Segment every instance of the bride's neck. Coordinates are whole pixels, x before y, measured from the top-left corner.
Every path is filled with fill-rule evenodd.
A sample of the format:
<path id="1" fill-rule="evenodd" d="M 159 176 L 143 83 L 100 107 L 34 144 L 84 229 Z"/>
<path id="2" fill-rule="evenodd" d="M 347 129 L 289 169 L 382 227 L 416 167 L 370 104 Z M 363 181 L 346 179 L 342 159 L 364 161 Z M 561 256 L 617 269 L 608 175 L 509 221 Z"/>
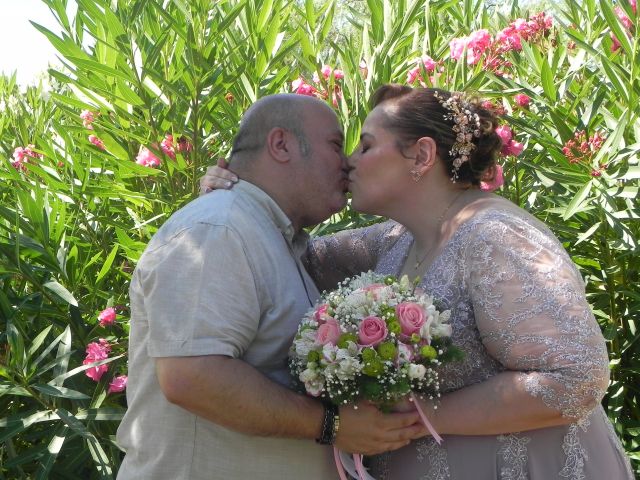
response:
<path id="1" fill-rule="evenodd" d="M 436 187 L 425 185 L 422 189 L 417 189 L 411 202 L 405 202 L 404 208 L 399 208 L 397 214 L 390 217 L 404 225 L 411 233 L 414 238 L 418 250 L 422 251 L 430 248 L 442 240 L 454 225 L 451 221 L 461 209 L 475 193 L 476 189 L 472 189 L 461 185 L 452 184 Z"/>

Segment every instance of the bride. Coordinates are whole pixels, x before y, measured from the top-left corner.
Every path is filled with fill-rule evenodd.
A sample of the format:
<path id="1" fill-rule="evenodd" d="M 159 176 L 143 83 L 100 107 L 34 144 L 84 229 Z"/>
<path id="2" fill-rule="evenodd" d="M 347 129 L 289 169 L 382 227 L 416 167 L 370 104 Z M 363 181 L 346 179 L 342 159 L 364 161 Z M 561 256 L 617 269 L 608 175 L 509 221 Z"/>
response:
<path id="1" fill-rule="evenodd" d="M 421 278 L 419 285 L 452 311 L 453 344 L 465 352 L 463 360 L 440 366 L 442 396 L 436 406 L 423 401 L 422 408 L 444 440 L 440 445 L 428 436 L 399 450 L 371 458 L 370 473 L 377 479 L 490 479 L 513 480 L 586 479 L 633 479 L 629 462 L 600 403 L 608 384 L 608 359 L 603 337 L 586 300 L 583 279 L 559 242 L 545 225 L 506 199 L 481 190 L 478 185 L 495 170 L 495 158 L 501 147 L 495 115 L 464 95 L 440 90 L 386 84 L 372 96 L 373 109 L 363 124 L 360 144 L 349 160 L 353 209 L 393 219 L 384 223 L 314 239 L 310 244 L 306 256 L 308 268 L 321 290 L 333 288 L 339 280 L 372 268 L 381 273 Z M 213 166 L 201 183 L 203 187 L 224 188 L 232 173 Z"/>

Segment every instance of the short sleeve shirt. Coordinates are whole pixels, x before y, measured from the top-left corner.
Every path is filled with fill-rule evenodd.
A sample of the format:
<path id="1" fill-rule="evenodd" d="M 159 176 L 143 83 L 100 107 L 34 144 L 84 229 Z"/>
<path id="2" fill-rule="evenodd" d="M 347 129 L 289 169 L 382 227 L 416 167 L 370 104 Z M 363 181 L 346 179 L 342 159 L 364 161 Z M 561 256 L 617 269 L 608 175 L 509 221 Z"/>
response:
<path id="1" fill-rule="evenodd" d="M 320 295 L 299 261 L 307 242 L 306 234 L 296 234 L 287 216 L 265 192 L 250 183 L 241 181 L 230 191 L 218 191 L 195 200 L 173 215 L 152 239 L 137 265 L 130 287 L 131 319 L 127 397 L 129 408 L 118 430 L 117 442 L 126 452 L 118 479 L 218 479 L 247 478 L 276 479 L 299 478 L 302 470 L 309 479 L 336 478 L 328 449 L 308 440 L 253 437 L 229 430 L 169 403 L 161 392 L 155 372 L 155 357 L 222 355 L 242 359 L 274 381 L 289 387 L 290 379 L 287 366 L 288 349 L 302 317 Z"/>

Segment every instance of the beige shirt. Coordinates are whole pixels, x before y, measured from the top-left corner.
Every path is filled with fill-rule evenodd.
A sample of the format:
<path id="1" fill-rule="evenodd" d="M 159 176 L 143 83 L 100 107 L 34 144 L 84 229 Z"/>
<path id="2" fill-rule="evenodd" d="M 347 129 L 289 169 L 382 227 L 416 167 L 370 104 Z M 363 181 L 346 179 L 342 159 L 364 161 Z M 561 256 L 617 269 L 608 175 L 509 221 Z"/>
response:
<path id="1" fill-rule="evenodd" d="M 160 390 L 155 371 L 155 357 L 223 355 L 242 359 L 276 382 L 289 386 L 290 379 L 286 361 L 289 348 L 302 316 L 318 298 L 318 292 L 298 259 L 306 247 L 306 235 L 295 235 L 290 221 L 274 201 L 264 192 L 250 183 L 241 182 L 230 191 L 219 190 L 190 203 L 171 217 L 152 239 L 137 265 L 130 287 L 131 319 L 127 397 L 129 408 L 118 430 L 117 442 L 127 452 L 117 478 L 138 480 L 147 479 L 242 479 L 281 480 L 302 478 L 323 480 L 337 477 L 330 449 L 308 440 L 254 437 L 226 429 L 168 402 Z"/>

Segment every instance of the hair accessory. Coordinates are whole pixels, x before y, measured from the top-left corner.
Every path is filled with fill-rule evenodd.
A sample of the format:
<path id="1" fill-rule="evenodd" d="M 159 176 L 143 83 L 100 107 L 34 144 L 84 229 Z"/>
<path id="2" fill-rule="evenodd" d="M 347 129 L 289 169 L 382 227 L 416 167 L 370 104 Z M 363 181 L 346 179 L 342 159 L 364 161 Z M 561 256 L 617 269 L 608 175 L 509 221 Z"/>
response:
<path id="1" fill-rule="evenodd" d="M 444 117 L 447 120 L 453 120 L 454 124 L 452 128 L 456 135 L 456 140 L 449 153 L 453 160 L 453 175 L 451 179 L 454 184 L 458 177 L 458 170 L 464 163 L 468 161 L 472 152 L 476 147 L 472 139 L 481 137 L 481 124 L 479 115 L 473 112 L 474 106 L 461 92 L 453 92 L 448 99 L 444 99 L 437 91 L 434 95 L 445 109 L 449 111 Z"/>

